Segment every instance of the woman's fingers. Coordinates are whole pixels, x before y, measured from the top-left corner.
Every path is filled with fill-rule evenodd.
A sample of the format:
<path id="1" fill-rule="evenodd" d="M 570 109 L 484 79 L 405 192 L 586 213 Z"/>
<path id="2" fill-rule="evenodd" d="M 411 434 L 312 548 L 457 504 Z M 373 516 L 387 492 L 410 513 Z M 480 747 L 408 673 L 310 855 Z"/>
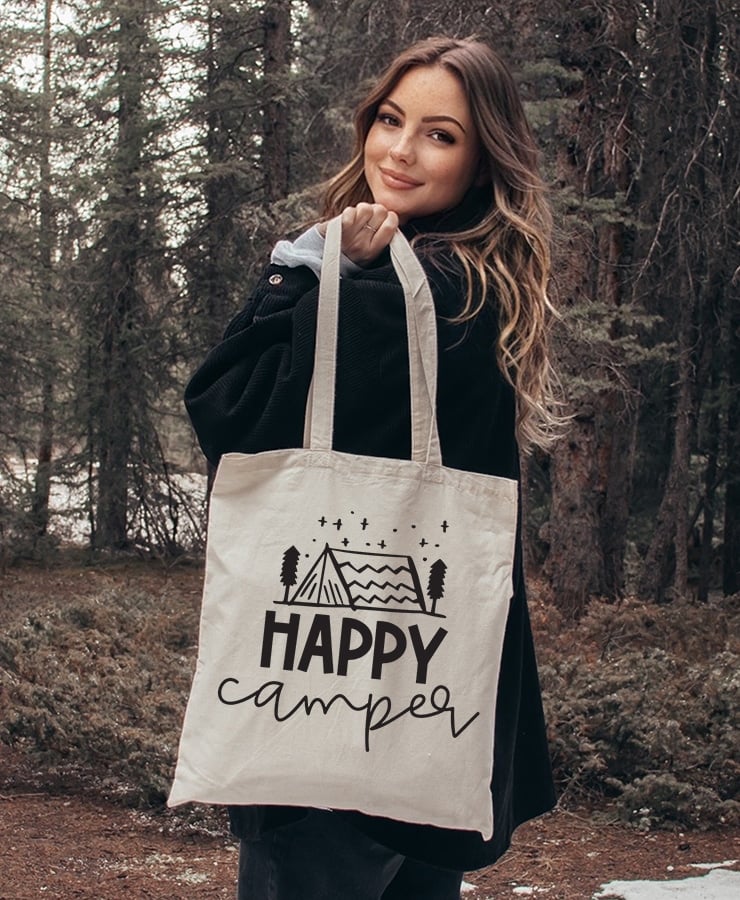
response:
<path id="1" fill-rule="evenodd" d="M 347 207 L 342 214 L 342 252 L 357 265 L 364 265 L 375 259 L 390 242 L 398 225 L 397 215 L 379 204 L 361 203 L 354 207 Z"/>
<path id="2" fill-rule="evenodd" d="M 369 230 L 376 231 L 382 222 L 387 211 L 380 204 L 360 203 L 355 207 L 356 222 L 361 227 Z"/>
<path id="3" fill-rule="evenodd" d="M 385 211 L 385 215 L 383 220 L 378 226 L 375 233 L 375 239 L 384 247 L 388 245 L 399 226 L 399 222 L 397 214 L 392 211 Z"/>

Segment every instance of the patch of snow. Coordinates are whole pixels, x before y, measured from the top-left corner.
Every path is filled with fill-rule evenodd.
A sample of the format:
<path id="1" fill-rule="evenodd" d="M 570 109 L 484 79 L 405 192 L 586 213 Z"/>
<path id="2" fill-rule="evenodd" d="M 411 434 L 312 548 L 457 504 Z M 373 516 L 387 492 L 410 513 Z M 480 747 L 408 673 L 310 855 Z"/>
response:
<path id="1" fill-rule="evenodd" d="M 461 892 L 464 893 L 472 891 L 477 890 L 476 885 L 463 881 L 461 887 Z"/>
<path id="2" fill-rule="evenodd" d="M 728 868 L 738 863 L 738 859 L 734 859 L 730 860 L 726 860 L 722 862 L 712 863 L 696 863 L 690 864 L 692 868 L 695 868 L 705 870 L 712 870 L 718 868 Z"/>
<path id="3" fill-rule="evenodd" d="M 615 881 L 602 885 L 600 892 L 594 895 L 592 900 L 735 900 L 740 894 L 740 872 L 717 868 L 705 876 L 663 882 L 649 881 Z"/>
<path id="4" fill-rule="evenodd" d="M 185 872 L 178 874 L 175 880 L 181 883 L 193 885 L 206 883 L 208 880 L 208 876 L 204 874 L 194 872 L 190 869 L 186 869 Z"/>
<path id="5" fill-rule="evenodd" d="M 148 866 L 161 865 L 184 864 L 186 861 L 182 856 L 174 856 L 170 854 L 159 853 L 157 852 L 148 855 L 143 863 Z"/>

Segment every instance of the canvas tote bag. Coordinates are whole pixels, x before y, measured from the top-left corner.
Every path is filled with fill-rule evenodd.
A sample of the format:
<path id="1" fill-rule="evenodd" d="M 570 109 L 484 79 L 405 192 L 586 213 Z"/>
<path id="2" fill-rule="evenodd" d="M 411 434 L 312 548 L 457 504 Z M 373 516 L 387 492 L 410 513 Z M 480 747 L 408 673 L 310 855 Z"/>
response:
<path id="1" fill-rule="evenodd" d="M 518 492 L 514 480 L 448 469 L 442 465 L 435 413 L 437 354 L 435 311 L 426 275 L 405 238 L 398 232 L 391 243 L 391 257 L 406 297 L 412 412 L 412 460 L 351 455 L 332 450 L 341 224 L 337 218 L 328 224 L 320 290 L 312 398 L 307 407 L 305 448 L 223 456 L 211 494 L 204 593 L 196 671 L 184 721 L 170 806 L 192 801 L 225 804 L 266 804 L 349 809 L 408 822 L 477 831 L 488 840 L 493 830 L 491 791 L 496 693 L 504 632 L 511 595 Z"/>

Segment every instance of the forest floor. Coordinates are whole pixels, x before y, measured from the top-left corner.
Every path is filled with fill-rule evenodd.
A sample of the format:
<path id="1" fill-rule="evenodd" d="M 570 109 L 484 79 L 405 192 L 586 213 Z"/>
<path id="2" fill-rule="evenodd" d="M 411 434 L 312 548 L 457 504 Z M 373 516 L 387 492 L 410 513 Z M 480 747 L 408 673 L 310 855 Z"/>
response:
<path id="1" fill-rule="evenodd" d="M 223 835 L 198 834 L 180 826 L 169 812 L 149 813 L 128 809 L 93 797 L 58 793 L 52 784 L 40 790 L 24 759 L 0 744 L 0 899 L 5 900 L 28 900 L 39 897 L 108 900 L 234 898 L 238 851 L 225 826 Z M 497 866 L 469 874 L 465 880 L 476 888 L 464 893 L 465 900 L 528 896 L 537 896 L 553 900 L 591 900 L 604 884 L 613 880 L 699 879 L 707 872 L 695 866 L 736 860 L 730 867 L 740 871 L 740 829 L 683 833 L 656 831 L 645 835 L 627 826 L 600 822 L 598 813 L 558 811 L 519 828 L 511 850 Z"/>
<path id="2" fill-rule="evenodd" d="M 90 790 L 50 778 L 48 773 L 25 755 L 0 743 L 0 900 L 25 900 L 39 897 L 107 900 L 147 898 L 234 898 L 238 852 L 224 821 L 223 832 L 198 831 L 169 810 L 134 810 Z M 709 871 L 707 864 L 721 864 L 740 873 L 740 828 L 685 832 L 656 830 L 645 833 L 611 819 L 608 810 L 558 810 L 518 829 L 511 850 L 495 867 L 468 874 L 465 900 L 486 900 L 523 896 L 540 896 L 552 900 L 591 900 L 612 880 L 647 880 L 659 882 L 693 878 L 698 889 L 682 896 L 704 898 L 700 886 Z M 63 592 L 93 590 L 100 577 L 141 580 L 141 571 L 99 575 L 83 570 L 15 570 L 0 577 L 0 632 L 23 611 L 15 605 L 23 597 L 45 595 L 58 601 Z M 182 590 L 197 590 L 199 575 L 190 568 L 166 573 L 167 578 L 181 580 Z M 10 578 L 15 590 L 1 590 L 3 580 Z M 600 896 L 614 898 L 621 896 L 610 891 Z M 29 590 L 16 590 L 23 581 Z M 157 581 L 165 575 L 147 575 Z"/>

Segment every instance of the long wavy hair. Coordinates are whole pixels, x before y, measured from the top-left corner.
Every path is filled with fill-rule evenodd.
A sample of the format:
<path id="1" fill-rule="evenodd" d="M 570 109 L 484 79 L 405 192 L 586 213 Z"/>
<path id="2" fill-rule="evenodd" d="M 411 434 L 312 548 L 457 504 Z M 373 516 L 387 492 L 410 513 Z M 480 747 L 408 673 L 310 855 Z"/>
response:
<path id="1" fill-rule="evenodd" d="M 485 44 L 477 40 L 440 37 L 418 41 L 395 58 L 354 113 L 355 143 L 351 160 L 327 185 L 322 216 L 327 219 L 360 202 L 373 202 L 364 172 L 364 144 L 380 105 L 410 69 L 421 66 L 442 66 L 455 75 L 463 86 L 479 136 L 481 166 L 476 185 L 491 186 L 492 203 L 477 222 L 466 230 L 423 236 L 447 243 L 459 260 L 467 280 L 466 304 L 455 321 L 465 321 L 477 315 L 491 296 L 499 307 L 499 334 L 496 352 L 499 368 L 515 390 L 517 401 L 517 435 L 523 446 L 545 446 L 550 443 L 556 421 L 553 372 L 548 349 L 548 336 L 555 313 L 547 295 L 552 220 L 543 181 L 538 172 L 538 151 L 513 78 L 503 61 Z"/>

